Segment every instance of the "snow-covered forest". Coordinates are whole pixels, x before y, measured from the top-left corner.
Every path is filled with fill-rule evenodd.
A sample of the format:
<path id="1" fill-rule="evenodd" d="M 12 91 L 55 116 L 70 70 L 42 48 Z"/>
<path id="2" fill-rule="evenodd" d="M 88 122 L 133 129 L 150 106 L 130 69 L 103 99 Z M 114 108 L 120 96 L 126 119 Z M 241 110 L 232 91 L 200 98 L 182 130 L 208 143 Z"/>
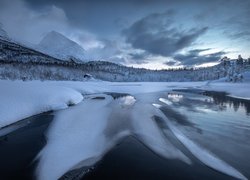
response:
<path id="1" fill-rule="evenodd" d="M 196 81 L 213 80 L 226 77 L 228 81 L 234 81 L 243 79 L 241 73 L 249 68 L 250 64 L 250 60 L 245 60 L 240 57 L 236 60 L 230 60 L 226 57 L 221 60 L 219 64 L 212 67 L 202 68 L 184 68 L 164 70 L 151 70 L 139 68 L 128 67 L 110 62 L 102 61 L 98 61 L 82 62 L 74 58 L 72 58 L 67 61 L 63 61 L 37 51 L 7 40 L 1 39 L 0 42 L 0 78 L 5 79 L 40 80 L 86 80 L 86 74 L 89 74 L 97 79 L 109 81 L 116 81 L 118 82 L 123 81 L 127 82 L 148 81 Z"/>

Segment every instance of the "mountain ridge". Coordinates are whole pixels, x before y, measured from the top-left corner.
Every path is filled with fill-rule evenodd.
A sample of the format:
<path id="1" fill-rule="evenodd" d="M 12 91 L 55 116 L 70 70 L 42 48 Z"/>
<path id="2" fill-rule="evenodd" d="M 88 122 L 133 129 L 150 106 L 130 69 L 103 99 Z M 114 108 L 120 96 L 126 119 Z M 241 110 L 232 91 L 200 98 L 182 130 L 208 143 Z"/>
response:
<path id="1" fill-rule="evenodd" d="M 0 22 L 0 38 L 6 40 L 10 40 L 10 39 L 7 32 L 5 31 L 2 24 Z"/>
<path id="2" fill-rule="evenodd" d="M 79 44 L 74 41 L 73 41 L 62 34 L 58 32 L 54 31 L 50 31 L 52 32 L 47 33 L 44 37 L 36 47 L 36 49 L 51 56 L 59 59 L 66 60 L 71 59 L 71 58 L 79 60 L 84 61 L 85 55 L 85 51 Z"/>

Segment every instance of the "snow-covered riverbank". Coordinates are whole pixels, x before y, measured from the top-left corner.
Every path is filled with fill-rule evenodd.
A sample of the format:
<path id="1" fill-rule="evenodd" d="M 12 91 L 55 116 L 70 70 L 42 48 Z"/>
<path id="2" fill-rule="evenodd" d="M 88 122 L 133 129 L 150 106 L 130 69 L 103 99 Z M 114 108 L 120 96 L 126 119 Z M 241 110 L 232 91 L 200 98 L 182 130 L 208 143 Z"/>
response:
<path id="1" fill-rule="evenodd" d="M 250 83 L 245 82 L 241 83 L 215 82 L 161 82 L 143 82 L 123 83 L 101 82 L 103 81 L 91 82 L 81 82 L 59 81 L 46 81 L 42 82 L 38 81 L 31 81 L 27 82 L 17 81 L 10 81 L 0 80 L 0 117 L 1 115 L 0 124 L 0 128 L 6 126 L 24 118 L 47 111 L 54 110 L 65 109 L 70 105 L 80 103 L 83 99 L 85 94 L 89 94 L 107 92 L 116 92 L 121 93 L 136 94 L 154 92 L 165 91 L 180 88 L 200 88 L 205 90 L 222 91 L 228 92 L 231 96 L 241 98 L 250 99 L 250 95 L 249 91 L 250 87 Z"/>
<path id="2" fill-rule="evenodd" d="M 9 125 L 24 118 L 40 113 L 52 110 L 56 111 L 54 119 L 46 135 L 47 143 L 37 156 L 39 163 L 36 173 L 37 179 L 56 179 L 61 177 L 65 173 L 78 167 L 93 165 L 102 158 L 104 154 L 112 148 L 120 138 L 131 135 L 137 138 L 153 151 L 163 157 L 170 159 L 178 159 L 190 164 L 191 160 L 168 141 L 164 138 L 159 130 L 163 128 L 161 123 L 165 121 L 165 124 L 185 147 L 202 162 L 208 166 L 218 171 L 228 175 L 242 179 L 246 179 L 243 174 L 232 166 L 201 146 L 187 138 L 181 131 L 183 129 L 168 119 L 172 117 L 171 111 L 161 111 L 160 107 L 164 106 L 164 98 L 168 97 L 168 92 L 177 89 L 198 89 L 216 91 L 226 91 L 232 96 L 238 96 L 246 98 L 250 98 L 248 91 L 250 83 L 202 82 L 175 82 L 153 83 L 149 82 L 141 83 L 117 83 L 98 81 L 93 82 L 47 81 L 43 82 L 37 81 L 24 82 L 20 81 L 0 81 L 1 94 L 0 113 L 1 118 L 0 123 L 1 127 Z M 129 95 L 119 99 L 115 99 L 111 92 Z M 190 106 L 196 102 L 198 107 L 201 105 L 195 101 L 187 106 Z M 173 106 L 174 109 L 178 110 L 178 106 Z M 60 166 L 53 165 L 56 161 Z M 73 107 L 68 108 L 69 105 L 77 105 Z M 171 106 L 174 101 L 166 105 Z M 203 154 L 202 158 L 198 154 Z"/>

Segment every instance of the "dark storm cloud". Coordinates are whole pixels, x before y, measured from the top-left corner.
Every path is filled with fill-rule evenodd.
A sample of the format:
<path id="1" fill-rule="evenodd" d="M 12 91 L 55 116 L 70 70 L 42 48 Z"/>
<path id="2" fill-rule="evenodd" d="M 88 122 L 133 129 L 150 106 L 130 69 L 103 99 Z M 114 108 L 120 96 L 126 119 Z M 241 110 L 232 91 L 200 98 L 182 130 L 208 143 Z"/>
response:
<path id="1" fill-rule="evenodd" d="M 195 28 L 188 30 L 184 31 L 172 26 L 173 24 L 173 18 L 175 11 L 171 10 L 164 13 L 157 13 L 151 14 L 137 21 L 133 24 L 129 28 L 124 30 L 123 33 L 126 38 L 126 42 L 131 44 L 135 48 L 144 50 L 148 52 L 157 55 L 166 56 L 170 56 L 178 51 L 191 45 L 195 42 L 198 37 L 205 33 L 208 29 L 208 27 L 199 28 Z"/>
<path id="2" fill-rule="evenodd" d="M 245 12 L 243 11 L 241 15 L 235 15 L 229 18 L 225 21 L 224 33 L 230 37 L 232 39 L 243 39 L 250 40 L 250 23 L 249 18 L 250 20 L 250 15 L 249 11 Z M 249 2 L 249 7 L 247 8 L 250 8 L 250 4 Z"/>
<path id="3" fill-rule="evenodd" d="M 195 65 L 193 64 L 199 65 L 205 63 L 211 62 L 215 62 L 221 59 L 224 54 L 225 56 L 226 52 L 222 51 L 214 53 L 204 55 L 200 55 L 200 53 L 211 49 L 193 49 L 195 50 L 191 50 L 186 54 L 176 54 L 174 57 L 174 59 L 178 61 L 183 65 Z"/>
<path id="4" fill-rule="evenodd" d="M 224 0 L 212 1 L 214 0 L 206 2 L 200 9 L 200 12 L 197 13 L 193 15 L 194 19 L 195 20 L 197 24 L 210 24 L 210 27 L 214 29 L 223 31 L 224 33 L 227 37 L 228 38 L 232 40 L 245 38 L 246 40 L 250 40 L 250 10 L 249 12 L 250 6 L 250 1 L 248 0 L 236 0 L 238 1 L 232 0 Z"/>
<path id="5" fill-rule="evenodd" d="M 114 34 L 121 30 L 121 28 L 124 28 L 124 22 L 130 21 L 132 19 L 136 18 L 137 15 L 145 14 L 149 11 L 158 11 L 158 6 L 162 6 L 159 4 L 165 4 L 169 1 L 159 0 L 125 0 L 127 1 L 121 0 L 70 0 L 72 1 L 64 0 L 30 0 L 26 0 L 29 4 L 32 9 L 41 10 L 39 9 L 54 5 L 64 10 L 66 14 L 70 21 L 71 25 L 75 26 L 79 28 L 83 28 L 96 34 L 101 37 Z M 123 22 L 117 22 L 122 19 Z"/>
<path id="6" fill-rule="evenodd" d="M 153 61 L 161 63 L 166 60 L 181 56 L 180 52 L 184 53 L 181 58 L 185 60 L 185 64 L 196 63 L 196 59 L 200 58 L 203 53 L 193 51 L 185 52 L 190 49 L 198 49 L 210 47 L 220 50 L 224 49 L 228 49 L 232 55 L 226 54 L 231 58 L 238 52 L 244 56 L 249 56 L 248 48 L 250 40 L 250 0 L 171 0 L 70 0 L 0 0 L 0 21 L 11 38 L 25 42 L 38 43 L 47 32 L 54 30 L 61 33 L 80 44 L 86 51 L 88 59 L 103 59 L 121 62 L 142 63 Z M 216 59 L 218 54 L 213 54 L 204 58 L 204 62 Z M 186 62 L 189 57 L 190 63 Z"/>
<path id="7" fill-rule="evenodd" d="M 57 3 L 69 5 L 70 4 L 88 3 L 95 4 L 97 5 L 103 3 L 111 3 L 124 4 L 129 3 L 135 5 L 147 5 L 164 2 L 171 3 L 171 2 L 184 1 L 182 0 L 125 0 L 127 1 L 121 0 L 105 0 L 105 2 L 102 0 L 70 0 L 72 1 L 66 0 L 35 0 L 37 1 L 31 0 L 25 0 L 28 2 L 32 5 L 34 6 L 38 6 L 52 4 Z"/>

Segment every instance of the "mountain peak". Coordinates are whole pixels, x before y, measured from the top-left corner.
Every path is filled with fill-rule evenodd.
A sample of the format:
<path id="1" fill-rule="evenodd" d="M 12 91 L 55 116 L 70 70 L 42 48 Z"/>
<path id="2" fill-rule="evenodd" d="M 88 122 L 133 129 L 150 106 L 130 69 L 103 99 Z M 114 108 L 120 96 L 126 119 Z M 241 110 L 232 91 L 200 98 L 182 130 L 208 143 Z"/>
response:
<path id="1" fill-rule="evenodd" d="M 58 32 L 53 30 L 54 31 L 51 31 L 45 35 L 41 42 L 47 39 L 48 38 L 52 39 L 53 38 L 58 38 L 58 40 L 65 39 L 71 41 L 73 41 L 69 39 L 62 34 Z"/>
<path id="2" fill-rule="evenodd" d="M 46 53 L 52 56 L 60 59 L 67 60 L 72 57 L 80 60 L 84 60 L 84 57 L 85 51 L 80 45 L 66 37 L 62 34 L 56 31 L 52 31 L 48 33 L 45 36 L 38 45 L 37 49 L 38 49 L 44 53 Z"/>
<path id="3" fill-rule="evenodd" d="M 9 40 L 9 37 L 7 33 L 3 28 L 3 26 L 0 22 L 0 38 L 3 39 Z"/>

